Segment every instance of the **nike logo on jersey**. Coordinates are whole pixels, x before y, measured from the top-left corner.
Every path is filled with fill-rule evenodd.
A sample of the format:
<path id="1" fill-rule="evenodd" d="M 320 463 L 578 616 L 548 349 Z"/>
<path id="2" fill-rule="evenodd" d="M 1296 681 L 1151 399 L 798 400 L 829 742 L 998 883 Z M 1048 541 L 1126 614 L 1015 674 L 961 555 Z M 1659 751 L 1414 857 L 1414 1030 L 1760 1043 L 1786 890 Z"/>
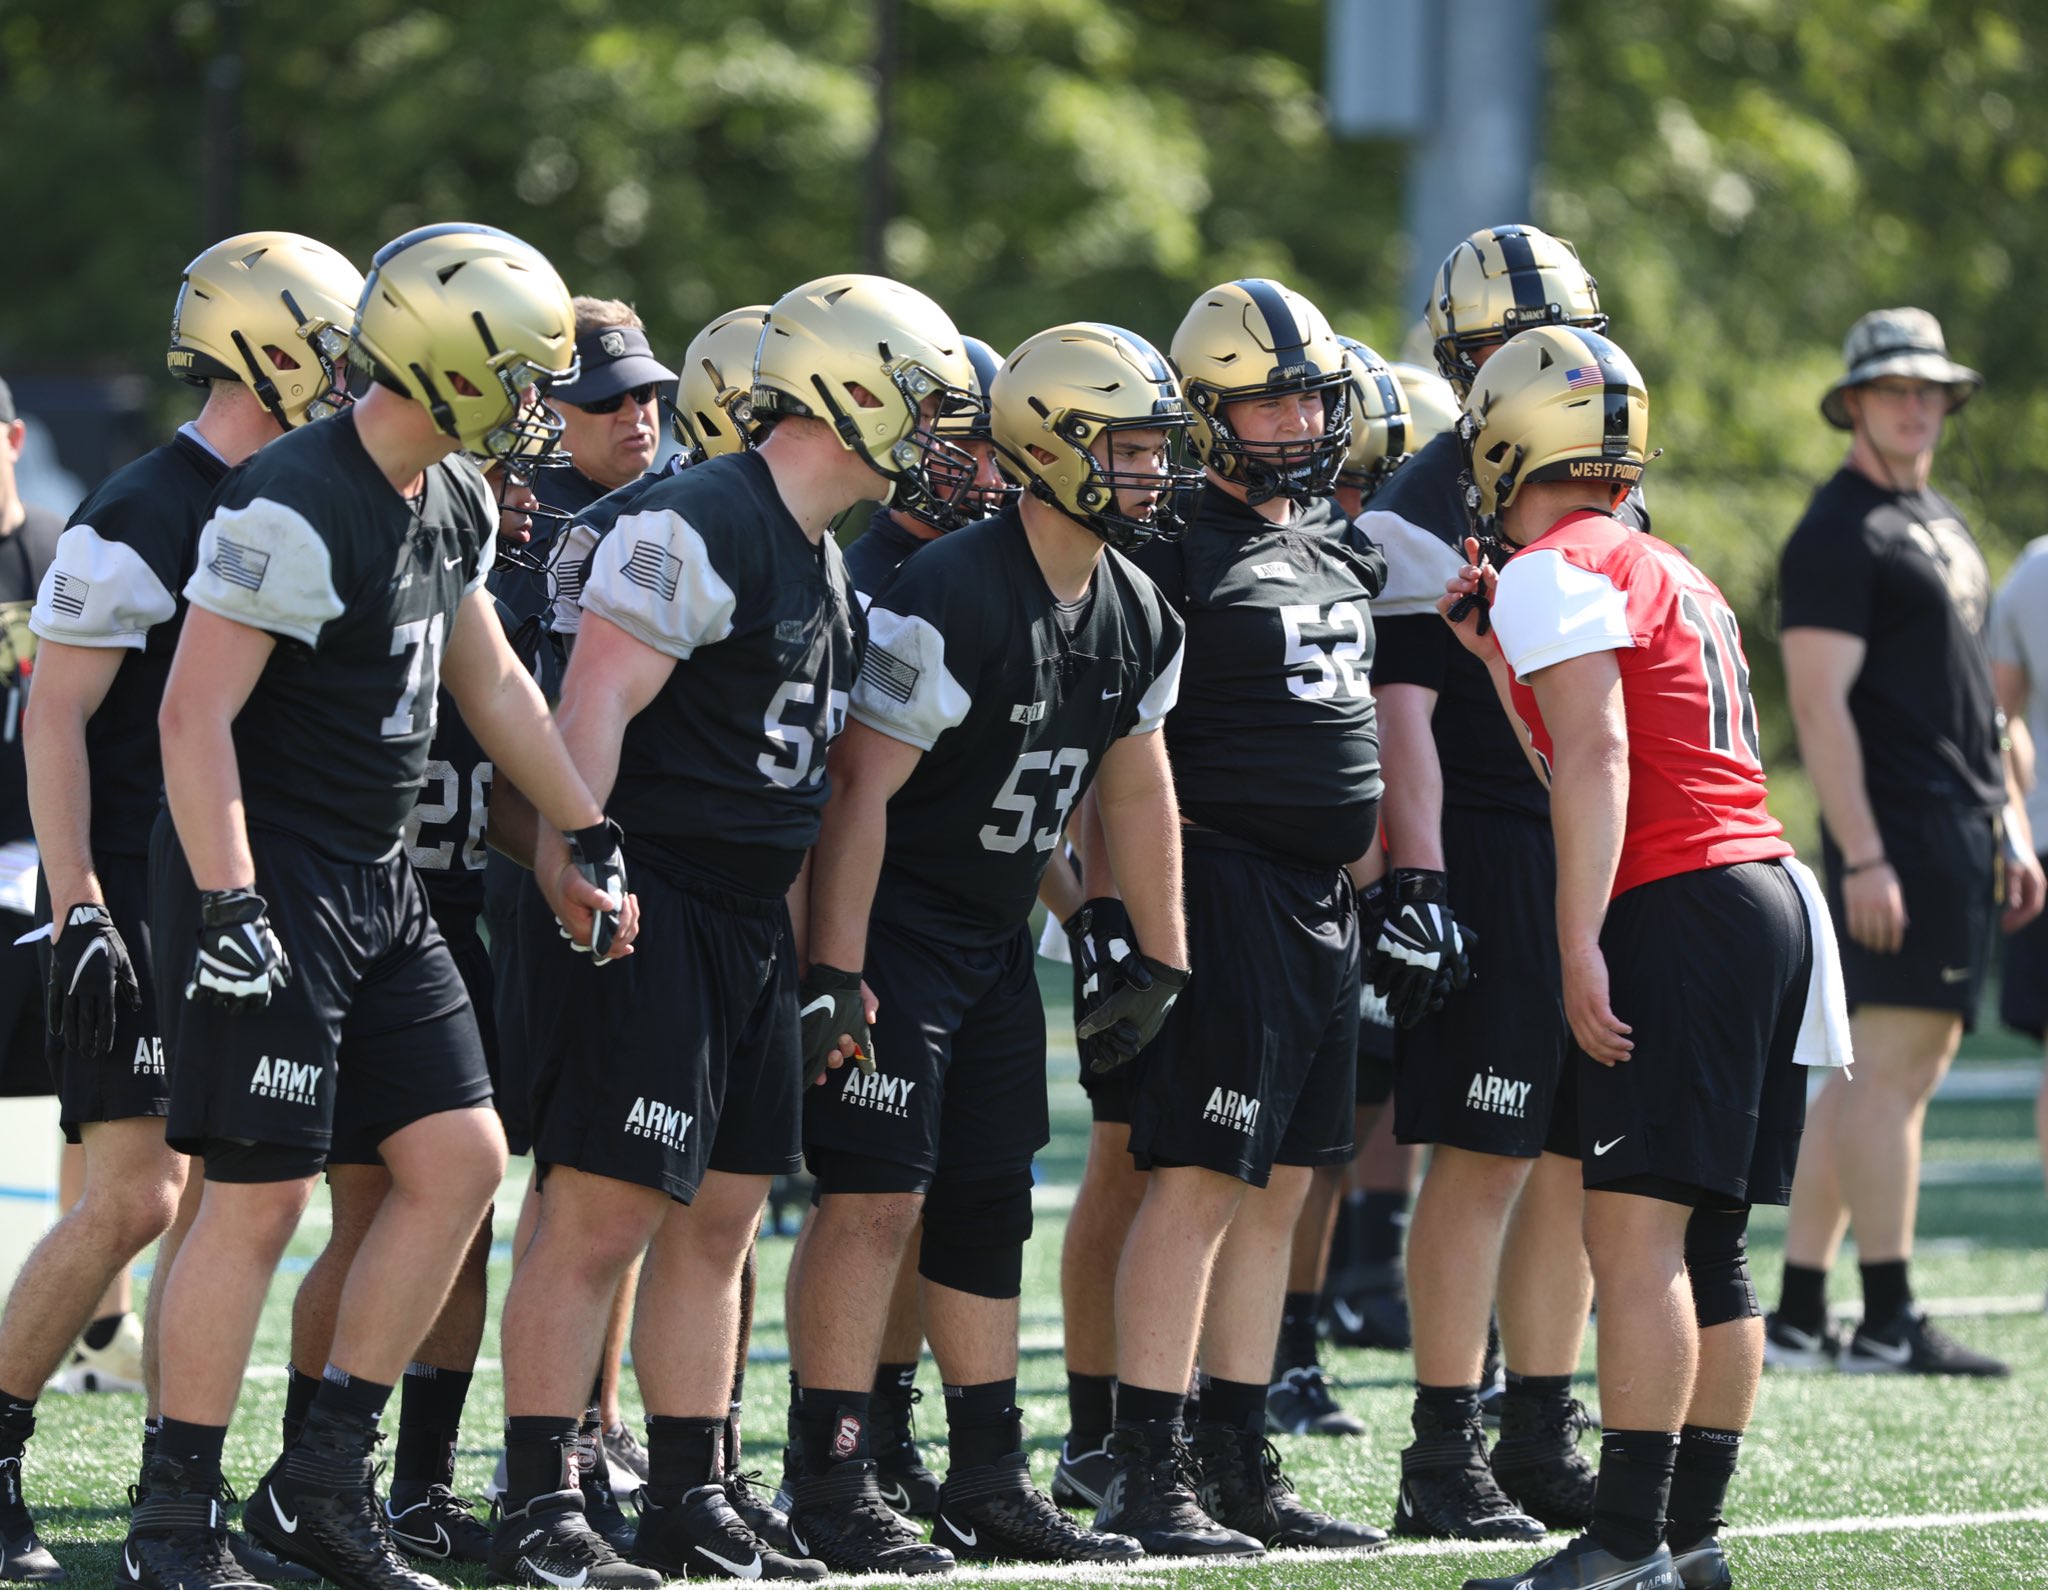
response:
<path id="1" fill-rule="evenodd" d="M 287 1515 L 276 1497 L 274 1486 L 267 1487 L 274 1513 L 281 1528 L 288 1534 L 296 1533 L 299 1521 Z"/>
<path id="2" fill-rule="evenodd" d="M 443 567 L 450 570 L 454 569 L 461 561 L 460 555 L 443 559 Z"/>
<path id="3" fill-rule="evenodd" d="M 1106 701 L 1120 697 L 1122 691 L 1120 689 L 1106 689 L 1102 692 L 1101 699 Z"/>
<path id="4" fill-rule="evenodd" d="M 529 1555 L 520 1559 L 521 1564 L 539 1579 L 565 1590 L 580 1590 L 588 1581 L 588 1568 L 580 1568 L 572 1575 L 562 1575 L 552 1572 L 536 1563 Z"/>
<path id="5" fill-rule="evenodd" d="M 1626 1133 L 1606 1143 L 1596 1143 L 1592 1151 L 1596 1157 L 1602 1157 L 1609 1151 L 1625 1139 Z"/>
<path id="6" fill-rule="evenodd" d="M 978 1545 L 978 1535 L 974 1530 L 962 1528 L 941 1514 L 941 1520 L 965 1545 L 971 1548 Z"/>
<path id="7" fill-rule="evenodd" d="M 704 1546 L 697 1546 L 698 1554 L 722 1568 L 734 1577 L 745 1580 L 757 1580 L 762 1577 L 763 1565 L 758 1555 L 745 1564 L 737 1563 L 724 1557 Z"/>

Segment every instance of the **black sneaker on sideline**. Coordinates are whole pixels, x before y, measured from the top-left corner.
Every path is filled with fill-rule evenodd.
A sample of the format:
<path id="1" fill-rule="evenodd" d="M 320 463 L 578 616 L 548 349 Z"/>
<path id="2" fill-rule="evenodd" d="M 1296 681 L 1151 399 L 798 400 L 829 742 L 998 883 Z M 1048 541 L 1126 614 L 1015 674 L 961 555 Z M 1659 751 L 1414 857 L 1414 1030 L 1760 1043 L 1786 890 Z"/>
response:
<path id="1" fill-rule="evenodd" d="M 950 1551 L 928 1543 L 881 1498 L 873 1459 L 837 1463 L 824 1475 L 797 1477 L 789 1520 L 792 1539 L 799 1554 L 820 1560 L 837 1572 L 927 1574 L 950 1572 L 956 1563 Z"/>
<path id="2" fill-rule="evenodd" d="M 1341 1289 L 1332 1288 L 1325 1310 L 1329 1339 L 1339 1346 L 1405 1351 L 1412 1347 L 1412 1328 L 1402 1265 L 1398 1261 L 1360 1266 Z"/>
<path id="3" fill-rule="evenodd" d="M 1070 1432 L 1063 1440 L 1056 1466 L 1050 1494 L 1056 1504 L 1070 1508 L 1098 1508 L 1114 1465 L 1105 1444 L 1087 1451 L 1075 1452 L 1073 1438 Z"/>
<path id="4" fill-rule="evenodd" d="M 1604 1549 L 1589 1536 L 1579 1536 L 1554 1555 L 1515 1575 L 1466 1579 L 1463 1590 L 1678 1590 L 1679 1581 L 1669 1549 L 1660 1544 L 1648 1557 L 1632 1560 L 1620 1559 Z"/>
<path id="5" fill-rule="evenodd" d="M 454 1494 L 449 1486 L 438 1483 L 426 1486 L 394 1481 L 384 1506 L 388 1532 L 406 1554 L 416 1560 L 481 1564 L 488 1560 L 492 1537 L 489 1529 L 477 1518 L 471 1502 Z"/>
<path id="6" fill-rule="evenodd" d="M 911 1387 L 900 1402 L 891 1397 L 873 1404 L 868 1429 L 871 1454 L 877 1466 L 878 1487 L 883 1500 L 901 1515 L 929 1522 L 936 1517 L 941 1485 L 936 1475 L 925 1465 L 915 1436 L 914 1408 L 923 1399 L 922 1389 Z"/>
<path id="7" fill-rule="evenodd" d="M 133 1502 L 129 1530 L 115 1574 L 116 1582 L 128 1590 L 262 1590 L 261 1584 L 239 1564 L 229 1549 L 224 1485 L 200 1483 L 188 1468 L 161 1455 L 144 1466 L 145 1483 L 131 1492 Z"/>
<path id="8" fill-rule="evenodd" d="M 1245 1432 L 1212 1423 L 1198 1426 L 1190 1445 L 1200 1473 L 1197 1494 L 1202 1509 L 1224 1527 L 1235 1530 L 1270 1548 L 1294 1547 L 1339 1550 L 1368 1550 L 1387 1544 L 1387 1533 L 1371 1525 L 1338 1520 L 1305 1505 L 1280 1467 L 1278 1452 L 1261 1432 Z"/>
<path id="9" fill-rule="evenodd" d="M 1096 1532 L 1072 1520 L 1030 1481 L 1027 1456 L 1021 1450 L 988 1465 L 950 1470 L 940 1495 L 932 1542 L 951 1551 L 958 1560 L 1099 1563 L 1134 1561 L 1145 1555 L 1141 1544 L 1129 1536 Z"/>
<path id="10" fill-rule="evenodd" d="M 0 1581 L 51 1584 L 68 1580 L 68 1573 L 40 1540 L 23 1497 L 21 1481 L 22 1453 L 16 1452 L 0 1460 Z"/>
<path id="11" fill-rule="evenodd" d="M 1879 1327 L 1873 1328 L 1868 1320 L 1859 1325 L 1842 1354 L 1839 1367 L 1847 1373 L 1889 1373 L 2002 1379 L 2010 1374 L 2009 1365 L 1964 1346 L 1931 1323 L 1922 1307 L 1912 1302 Z"/>
<path id="12" fill-rule="evenodd" d="M 1142 1427 L 1113 1430 L 1106 1444 L 1112 1467 L 1095 1520 L 1096 1531 L 1130 1536 L 1151 1556 L 1261 1558 L 1265 1553 L 1259 1540 L 1223 1525 L 1204 1512 L 1195 1494 L 1197 1477 L 1194 1460 L 1178 1427 L 1152 1440 Z"/>
<path id="13" fill-rule="evenodd" d="M 1313 1364 L 1284 1370 L 1269 1388 L 1266 1401 L 1267 1424 L 1272 1433 L 1292 1435 L 1356 1436 L 1365 1434 L 1364 1422 L 1341 1408 L 1334 1399 L 1329 1376 L 1320 1364 Z"/>
<path id="14" fill-rule="evenodd" d="M 782 1554 L 753 1532 L 735 1511 L 722 1484 L 714 1482 L 687 1491 L 673 1507 L 658 1507 L 642 1491 L 636 1544 L 632 1560 L 671 1579 L 689 1577 L 814 1581 L 825 1578 L 827 1565 L 812 1558 Z"/>
<path id="15" fill-rule="evenodd" d="M 752 1483 L 762 1478 L 758 1470 L 741 1473 L 726 1473 L 721 1480 L 729 1504 L 751 1531 L 774 1550 L 789 1555 L 797 1555 L 790 1533 L 787 1515 L 778 1505 L 755 1490 Z"/>
<path id="16" fill-rule="evenodd" d="M 1504 1405 L 1501 1436 L 1492 1449 L 1490 1467 L 1502 1493 L 1523 1511 L 1553 1530 L 1581 1531 L 1591 1526 L 1596 1471 L 1579 1446 L 1579 1437 L 1592 1426 L 1583 1404 L 1574 1399 L 1562 1409 L 1539 1412 L 1511 1399 Z"/>
<path id="17" fill-rule="evenodd" d="M 487 1569 L 490 1584 L 531 1586 L 541 1590 L 574 1585 L 589 1590 L 657 1590 L 664 1578 L 658 1571 L 624 1560 L 584 1517 L 582 1493 L 575 1489 L 537 1495 L 518 1511 L 506 1510 L 500 1500 Z"/>
<path id="18" fill-rule="evenodd" d="M 606 1474 L 582 1470 L 580 1474 L 579 1485 L 585 1522 L 602 1537 L 615 1552 L 622 1556 L 631 1555 L 635 1542 L 635 1524 L 625 1511 Z"/>
<path id="19" fill-rule="evenodd" d="M 349 1430 L 314 1410 L 297 1445 L 274 1466 L 243 1508 L 247 1530 L 280 1560 L 298 1563 L 346 1590 L 440 1590 L 438 1581 L 414 1570 L 388 1530 L 383 1508 L 373 1492 L 374 1471 L 370 1453 L 381 1437 L 368 1430 Z"/>
<path id="20" fill-rule="evenodd" d="M 1682 1590 L 1732 1590 L 1733 1579 L 1725 1553 L 1715 1537 L 1708 1538 L 1682 1550 L 1672 1547 L 1672 1560 Z"/>
<path id="21" fill-rule="evenodd" d="M 1475 1421 L 1458 1429 L 1416 1439 L 1402 1454 L 1402 1472 L 1392 1533 L 1405 1537 L 1503 1542 L 1540 1540 L 1546 1532 L 1542 1521 L 1518 1509 L 1501 1488 L 1489 1463 L 1482 1427 Z"/>
<path id="22" fill-rule="evenodd" d="M 1765 1315 L 1764 1367 L 1800 1371 L 1834 1370 L 1838 1367 L 1843 1344 L 1839 1331 L 1831 1324 L 1823 1324 L 1819 1332 L 1808 1332 L 1785 1321 L 1776 1311 Z"/>

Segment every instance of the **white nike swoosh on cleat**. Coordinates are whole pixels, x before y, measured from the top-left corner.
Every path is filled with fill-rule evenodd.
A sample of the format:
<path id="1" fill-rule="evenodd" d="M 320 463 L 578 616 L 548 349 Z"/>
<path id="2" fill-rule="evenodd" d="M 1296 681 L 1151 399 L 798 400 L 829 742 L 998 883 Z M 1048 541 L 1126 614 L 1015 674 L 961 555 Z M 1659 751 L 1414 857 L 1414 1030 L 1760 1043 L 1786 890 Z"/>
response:
<path id="1" fill-rule="evenodd" d="M 761 1558 L 757 1555 L 749 1562 L 743 1565 L 732 1561 L 712 1551 L 708 1547 L 698 1546 L 697 1550 L 699 1554 L 725 1570 L 734 1577 L 746 1580 L 757 1580 L 762 1577 L 763 1567 Z"/>
<path id="2" fill-rule="evenodd" d="M 911 1501 L 906 1487 L 899 1483 L 893 1483 L 879 1489 L 882 1500 L 894 1510 L 900 1513 L 909 1514 Z"/>
<path id="3" fill-rule="evenodd" d="M 807 1544 L 792 1523 L 790 1530 L 792 1541 L 800 1556 L 808 1557 L 812 1554 Z"/>
<path id="4" fill-rule="evenodd" d="M 520 1560 L 521 1565 L 542 1580 L 563 1590 L 581 1590 L 588 1580 L 588 1568 L 580 1568 L 572 1575 L 559 1575 L 542 1567 L 531 1558 L 523 1556 Z"/>
<path id="5" fill-rule="evenodd" d="M 941 1514 L 941 1518 L 945 1525 L 950 1530 L 968 1547 L 974 1547 L 978 1545 L 978 1536 L 975 1531 L 962 1528 Z"/>
<path id="6" fill-rule="evenodd" d="M 274 1486 L 266 1486 L 274 1513 L 280 1525 L 287 1534 L 296 1534 L 299 1521 L 286 1515 L 276 1496 Z"/>
<path id="7" fill-rule="evenodd" d="M 141 1572 L 134 1562 L 129 1548 L 124 1544 L 123 1555 L 123 1561 L 124 1567 L 131 1582 L 139 1583 L 141 1578 Z"/>
<path id="8" fill-rule="evenodd" d="M 1904 1368 L 1910 1363 L 1912 1355 L 1911 1343 L 1900 1343 L 1895 1346 L 1866 1338 L 1853 1344 L 1849 1358 L 1852 1363 L 1857 1356 L 1867 1356 L 1891 1367 Z"/>
<path id="9" fill-rule="evenodd" d="M 1332 1310 L 1347 1331 L 1356 1331 L 1362 1328 L 1364 1321 L 1363 1315 L 1352 1307 L 1347 1301 L 1340 1297 L 1332 1299 Z"/>
<path id="10" fill-rule="evenodd" d="M 452 1539 L 443 1525 L 436 1522 L 432 1538 L 399 1530 L 394 1519 L 392 1533 L 404 1544 L 413 1550 L 440 1560 L 446 1560 L 452 1553 Z"/>

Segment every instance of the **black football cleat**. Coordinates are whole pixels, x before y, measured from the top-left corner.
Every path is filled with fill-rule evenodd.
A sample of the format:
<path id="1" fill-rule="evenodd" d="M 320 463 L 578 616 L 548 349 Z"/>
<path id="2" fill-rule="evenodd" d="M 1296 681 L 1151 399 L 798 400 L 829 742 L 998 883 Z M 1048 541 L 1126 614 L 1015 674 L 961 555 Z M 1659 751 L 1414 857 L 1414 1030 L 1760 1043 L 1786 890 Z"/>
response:
<path id="1" fill-rule="evenodd" d="M 22 1455 L 18 1451 L 0 1460 L 0 1581 L 39 1584 L 57 1584 L 68 1579 L 68 1573 L 38 1538 L 32 1517 L 24 1502 L 21 1481 Z"/>
<path id="2" fill-rule="evenodd" d="M 1648 1557 L 1632 1560 L 1615 1557 L 1589 1536 L 1579 1536 L 1554 1555 L 1517 1574 L 1465 1580 L 1463 1590 L 1679 1590 L 1680 1582 L 1670 1551 L 1661 1544 Z"/>
<path id="3" fill-rule="evenodd" d="M 469 1501 L 456 1496 L 447 1485 L 394 1482 L 384 1506 L 388 1533 L 408 1556 L 418 1561 L 484 1564 L 489 1558 L 491 1532 L 476 1516 Z"/>
<path id="4" fill-rule="evenodd" d="M 1366 1432 L 1362 1421 L 1336 1404 L 1328 1375 L 1320 1364 L 1285 1369 L 1268 1389 L 1266 1404 L 1268 1428 L 1278 1435 L 1359 1436 Z"/>
<path id="5" fill-rule="evenodd" d="M 929 1522 L 936 1517 L 941 1485 L 936 1475 L 925 1465 L 915 1435 L 914 1406 L 922 1400 L 922 1390 L 914 1387 L 900 1397 L 878 1398 L 872 1405 L 868 1428 L 871 1455 L 876 1463 L 878 1487 L 883 1500 L 902 1516 Z"/>
<path id="6" fill-rule="evenodd" d="M 1332 1289 L 1325 1310 L 1329 1339 L 1338 1346 L 1406 1351 L 1412 1347 L 1412 1327 L 1402 1266 L 1397 1261 L 1359 1266 L 1342 1289 Z"/>
<path id="7" fill-rule="evenodd" d="M 1026 1455 L 1020 1451 L 984 1466 L 950 1470 L 940 1496 L 932 1543 L 948 1548 L 958 1560 L 1103 1563 L 1135 1561 L 1145 1554 L 1138 1541 L 1125 1535 L 1098 1533 L 1072 1520 L 1031 1482 Z"/>
<path id="8" fill-rule="evenodd" d="M 2010 1372 L 2008 1364 L 1968 1348 L 1933 1325 L 1920 1305 L 1913 1302 L 1897 1312 L 1890 1320 L 1874 1326 L 1867 1319 L 1858 1327 L 1841 1354 L 1840 1367 L 1843 1372 L 1984 1378 L 2005 1378 Z"/>
<path id="9" fill-rule="evenodd" d="M 674 1506 L 658 1507 L 643 1492 L 633 1561 L 660 1573 L 665 1578 L 717 1578 L 816 1581 L 827 1575 L 824 1562 L 779 1552 L 752 1531 L 732 1507 L 724 1485 L 714 1482 L 687 1491 Z"/>
<path id="10" fill-rule="evenodd" d="M 224 1484 L 202 1482 L 185 1466 L 167 1457 L 153 1457 L 144 1469 L 144 1483 L 135 1489 L 129 1530 L 114 1577 L 125 1590 L 263 1590 L 262 1582 L 252 1577 L 229 1550 Z"/>
<path id="11" fill-rule="evenodd" d="M 439 1590 L 439 1582 L 413 1569 L 388 1530 L 382 1505 L 373 1493 L 373 1467 L 369 1452 L 379 1438 L 373 1432 L 348 1430 L 314 1410 L 298 1443 L 269 1473 L 245 1505 L 243 1519 L 251 1535 L 278 1558 L 312 1570 L 344 1590 Z"/>
<path id="12" fill-rule="evenodd" d="M 1733 1579 L 1726 1555 L 1716 1538 L 1710 1537 L 1683 1549 L 1671 1547 L 1672 1560 L 1682 1590 L 1732 1590 Z"/>
<path id="13" fill-rule="evenodd" d="M 1051 1489 L 1052 1500 L 1063 1507 L 1092 1509 L 1100 1506 L 1114 1464 L 1105 1445 L 1079 1452 L 1075 1451 L 1073 1438 L 1070 1433 L 1063 1441 L 1057 1461 Z"/>
<path id="14" fill-rule="evenodd" d="M 1536 1410 L 1511 1396 L 1503 1404 L 1501 1435 L 1491 1454 L 1491 1469 L 1501 1491 L 1524 1512 L 1540 1520 L 1548 1529 L 1578 1531 L 1591 1526 L 1595 1484 L 1595 1469 L 1579 1447 L 1579 1437 L 1592 1426 L 1583 1404 L 1573 1399 L 1561 1410 Z"/>
<path id="15" fill-rule="evenodd" d="M 1132 1537 L 1151 1556 L 1259 1558 L 1265 1554 L 1261 1541 L 1220 1523 L 1204 1511 L 1196 1496 L 1197 1477 L 1193 1458 L 1179 1429 L 1127 1428 L 1112 1431 L 1106 1446 L 1113 1466 L 1095 1520 L 1096 1531 Z"/>
<path id="16" fill-rule="evenodd" d="M 761 1477 L 757 1470 L 744 1473 L 728 1473 L 720 1479 L 729 1504 L 744 1524 L 773 1550 L 788 1555 L 797 1555 L 791 1536 L 786 1512 L 754 1488 L 752 1483 Z"/>
<path id="17" fill-rule="evenodd" d="M 1306 1548 L 1340 1550 L 1369 1550 L 1385 1545 L 1387 1533 L 1373 1526 L 1339 1520 L 1306 1506 L 1281 1468 L 1277 1451 L 1261 1432 L 1248 1432 L 1208 1423 L 1196 1428 L 1191 1446 L 1199 1472 L 1198 1499 L 1204 1511 L 1224 1527 L 1238 1531 L 1269 1548 Z"/>
<path id="18" fill-rule="evenodd" d="M 1489 1464 L 1483 1430 L 1476 1420 L 1455 1429 L 1422 1436 L 1402 1452 L 1401 1477 L 1392 1533 L 1404 1537 L 1501 1542 L 1534 1542 L 1546 1533 L 1543 1522 L 1518 1508 L 1503 1491 Z"/>
<path id="19" fill-rule="evenodd" d="M 794 1548 L 803 1556 L 818 1559 L 836 1572 L 924 1574 L 950 1573 L 956 1560 L 945 1548 L 930 1544 L 881 1498 L 873 1459 L 839 1462 L 823 1475 L 797 1477 L 789 1523 Z"/>
<path id="20" fill-rule="evenodd" d="M 505 1509 L 501 1498 L 486 1572 L 491 1585 L 526 1585 L 541 1590 L 655 1590 L 664 1580 L 659 1571 L 624 1560 L 584 1517 L 580 1490 L 566 1490 L 538 1495 L 517 1511 Z"/>
<path id="21" fill-rule="evenodd" d="M 1764 1365 L 1768 1368 L 1801 1371 L 1833 1370 L 1838 1367 L 1843 1345 L 1840 1333 L 1832 1324 L 1824 1323 L 1818 1331 L 1810 1332 L 1788 1323 L 1776 1311 L 1765 1316 Z"/>

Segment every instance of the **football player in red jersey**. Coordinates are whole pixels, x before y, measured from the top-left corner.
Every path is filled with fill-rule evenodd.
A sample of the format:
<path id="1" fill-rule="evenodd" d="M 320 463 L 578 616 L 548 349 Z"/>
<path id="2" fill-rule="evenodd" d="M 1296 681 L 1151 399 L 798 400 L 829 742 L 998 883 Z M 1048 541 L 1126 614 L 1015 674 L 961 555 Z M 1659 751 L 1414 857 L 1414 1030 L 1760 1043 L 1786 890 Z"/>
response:
<path id="1" fill-rule="evenodd" d="M 1599 1374 L 1605 1429 L 1591 1530 L 1525 1574 L 1467 1582 L 1481 1590 L 1645 1590 L 1730 1583 L 1715 1533 L 1760 1374 L 1762 1326 L 1744 1255 L 1750 1205 L 1787 1202 L 1804 1110 L 1803 1062 L 1843 1061 L 1818 1036 L 1847 1027 L 1818 893 L 1767 808 L 1755 717 L 1736 618 L 1710 579 L 1674 548 L 1612 517 L 1647 463 L 1647 393 L 1622 349 L 1590 329 L 1555 326 L 1516 335 L 1478 372 L 1460 424 L 1482 536 L 1509 554 L 1497 575 L 1474 542 L 1442 605 L 1461 642 L 1485 661 L 1549 788 L 1558 862 L 1557 913 L 1565 1008 L 1576 1041 L 1586 1238 L 1600 1299 Z M 1809 1024 L 1809 992 L 1834 988 L 1836 1025 L 1818 998 Z"/>

